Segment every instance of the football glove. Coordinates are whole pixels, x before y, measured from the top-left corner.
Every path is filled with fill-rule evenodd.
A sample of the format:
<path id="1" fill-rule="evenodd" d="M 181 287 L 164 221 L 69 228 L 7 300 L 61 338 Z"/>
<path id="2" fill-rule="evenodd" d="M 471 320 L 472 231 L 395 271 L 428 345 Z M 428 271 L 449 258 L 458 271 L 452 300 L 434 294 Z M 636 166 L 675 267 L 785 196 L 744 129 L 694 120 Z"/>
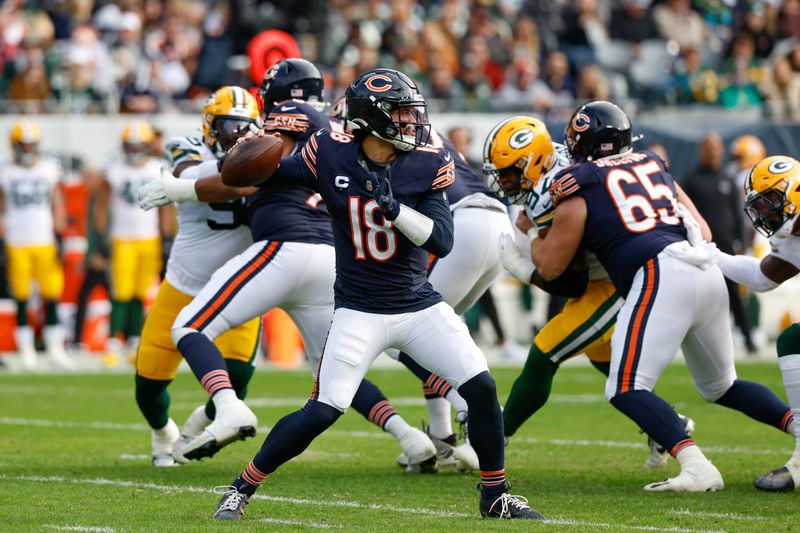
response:
<path id="1" fill-rule="evenodd" d="M 174 202 L 198 201 L 194 180 L 182 180 L 177 178 L 165 169 L 161 169 L 161 177 L 146 184 L 139 189 L 137 196 L 140 207 L 144 210 L 148 210 Z"/>
<path id="2" fill-rule="evenodd" d="M 498 242 L 499 254 L 504 268 L 516 278 L 526 284 L 530 284 L 535 267 L 529 260 L 525 258 L 517 247 L 512 236 L 506 233 L 500 235 Z"/>
<path id="3" fill-rule="evenodd" d="M 385 218 L 390 221 L 394 221 L 398 216 L 400 212 L 400 204 L 393 196 L 390 182 L 388 168 L 387 171 L 379 185 L 376 189 L 374 199 L 375 199 Z"/>
<path id="4" fill-rule="evenodd" d="M 676 213 L 681 220 L 687 231 L 687 240 L 691 246 L 696 247 L 705 243 L 704 239 L 703 239 L 700 225 L 696 220 L 688 209 L 682 203 L 677 203 L 677 208 Z"/>

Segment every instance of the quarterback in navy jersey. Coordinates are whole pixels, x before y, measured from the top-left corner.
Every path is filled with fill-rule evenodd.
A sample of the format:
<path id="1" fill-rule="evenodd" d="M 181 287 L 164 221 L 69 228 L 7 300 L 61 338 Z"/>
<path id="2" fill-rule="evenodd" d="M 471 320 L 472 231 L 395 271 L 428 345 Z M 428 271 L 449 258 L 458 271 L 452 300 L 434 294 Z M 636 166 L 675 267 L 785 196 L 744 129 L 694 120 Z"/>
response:
<path id="1" fill-rule="evenodd" d="M 336 307 L 311 398 L 303 408 L 279 420 L 257 454 L 224 494 L 213 515 L 218 519 L 240 519 L 250 497 L 269 474 L 307 448 L 313 439 L 334 423 L 349 406 L 358 385 L 376 357 L 387 347 L 405 351 L 424 367 L 442 376 L 463 396 L 469 406 L 469 436 L 479 458 L 481 471 L 480 514 L 496 518 L 543 519 L 521 498 L 509 495 L 505 479 L 501 414 L 495 388 L 482 353 L 471 338 L 464 323 L 431 287 L 425 271 L 428 253 L 445 257 L 453 245 L 453 222 L 444 190 L 454 179 L 454 161 L 448 154 L 426 144 L 429 128 L 424 111 L 425 103 L 411 78 L 392 69 L 373 69 L 358 76 L 347 89 L 348 121 L 359 127 L 355 136 L 323 130 L 314 134 L 298 155 L 284 159 L 270 181 L 311 187 L 322 195 L 331 213 L 336 254 Z"/>
<path id="2" fill-rule="evenodd" d="M 611 368 L 606 384 L 606 396 L 615 408 L 624 413 L 681 463 L 679 476 L 645 486 L 645 490 L 705 492 L 720 490 L 725 486 L 720 474 L 687 433 L 675 410 L 652 392 L 662 371 L 681 347 L 698 390 L 704 399 L 742 412 L 762 422 L 784 430 L 788 408 L 769 388 L 736 378 L 726 287 L 716 260 L 718 255 L 708 227 L 689 198 L 670 176 L 663 161 L 650 151 L 632 151 L 631 124 L 623 111 L 609 102 L 593 101 L 579 108 L 568 123 L 565 142 L 576 164 L 559 172 L 549 190 L 556 206 L 551 229 L 544 238 L 533 241 L 530 255 L 543 278 L 551 280 L 563 272 L 580 246 L 596 255 L 618 290 L 625 297 L 611 341 Z"/>
<path id="3" fill-rule="evenodd" d="M 277 307 L 284 309 L 292 318 L 302 335 L 312 371 L 316 373 L 333 312 L 334 254 L 330 217 L 319 195 L 310 189 L 270 182 L 249 198 L 249 219 L 254 243 L 247 250 L 232 258 L 215 272 L 205 286 L 178 315 L 172 329 L 173 340 L 216 404 L 226 402 L 219 383 L 227 384 L 224 363 L 213 341 L 230 330 Z M 318 128 L 340 125 L 318 109 L 323 107 L 321 74 L 313 64 L 301 59 L 286 59 L 275 64 L 266 72 L 259 93 L 260 104 L 266 130 L 281 135 L 285 156 L 298 152 Z M 435 445 L 422 431 L 407 424 L 377 387 L 367 380 L 362 380 L 352 404 L 363 416 L 393 436 L 415 466 L 434 460 Z M 223 407 L 213 421 L 199 413 L 194 424 L 187 424 L 172 453 L 180 462 L 211 456 L 234 439 L 250 435 L 242 429 L 245 412 L 237 413 Z M 227 373 L 238 388 L 246 387 L 253 370 L 250 364 L 250 373 L 243 378 Z M 200 179 L 199 188 L 209 180 L 219 182 L 219 175 Z"/>

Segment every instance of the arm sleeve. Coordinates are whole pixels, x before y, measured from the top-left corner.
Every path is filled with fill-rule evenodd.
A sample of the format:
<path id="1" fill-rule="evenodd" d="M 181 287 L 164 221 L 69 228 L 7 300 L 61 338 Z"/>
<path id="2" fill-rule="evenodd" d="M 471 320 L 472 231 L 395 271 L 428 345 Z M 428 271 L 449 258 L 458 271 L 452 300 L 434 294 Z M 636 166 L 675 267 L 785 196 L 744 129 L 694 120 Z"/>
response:
<path id="1" fill-rule="evenodd" d="M 423 249 L 437 257 L 444 257 L 448 255 L 452 248 L 454 239 L 454 226 L 449 204 L 444 193 L 439 191 L 430 191 L 421 200 L 417 206 L 417 211 L 431 220 L 433 224 L 430 236 L 425 242 L 420 245 Z"/>
<path id="2" fill-rule="evenodd" d="M 302 150 L 289 157 L 285 157 L 281 159 L 279 166 L 268 179 L 256 186 L 262 188 L 275 185 L 284 186 L 292 186 L 305 187 L 313 190 L 317 190 L 316 170 L 312 173 L 308 165 L 303 158 L 303 152 Z"/>
<path id="3" fill-rule="evenodd" d="M 733 281 L 744 285 L 758 292 L 764 292 L 772 290 L 779 286 L 779 283 L 768 278 L 762 271 L 760 267 L 761 261 L 754 257 L 743 255 L 739 255 L 733 256 L 726 253 L 719 253 L 718 265 L 725 276 Z"/>
<path id="4" fill-rule="evenodd" d="M 560 275 L 556 278 L 550 281 L 544 280 L 538 272 L 534 271 L 531 277 L 530 283 L 553 295 L 570 298 L 577 298 L 583 295 L 587 288 L 589 279 L 588 270 L 579 270 L 579 271 L 567 269 Z"/>

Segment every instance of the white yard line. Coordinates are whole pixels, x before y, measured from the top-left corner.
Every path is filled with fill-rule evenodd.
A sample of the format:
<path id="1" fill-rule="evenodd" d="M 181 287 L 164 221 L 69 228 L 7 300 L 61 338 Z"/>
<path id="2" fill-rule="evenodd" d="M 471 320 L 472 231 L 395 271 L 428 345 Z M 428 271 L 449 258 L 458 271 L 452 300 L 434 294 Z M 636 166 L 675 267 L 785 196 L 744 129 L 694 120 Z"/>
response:
<path id="1" fill-rule="evenodd" d="M 766 520 L 769 518 L 758 515 L 747 515 L 732 513 L 709 512 L 703 511 L 691 511 L 687 509 L 673 509 L 675 510 L 666 511 L 673 515 L 688 516 L 693 516 L 714 518 L 731 520 L 750 521 L 755 521 Z"/>
<path id="2" fill-rule="evenodd" d="M 302 505 L 313 505 L 325 507 L 340 507 L 371 510 L 377 510 L 435 518 L 463 518 L 474 519 L 478 517 L 474 514 L 442 511 L 432 509 L 400 507 L 374 503 L 367 504 L 353 501 L 333 500 L 314 500 L 303 498 L 281 497 L 256 494 L 251 499 Z M 81 485 L 94 485 L 156 490 L 165 492 L 213 494 L 213 489 L 191 486 L 170 485 L 100 478 L 90 479 L 72 479 L 59 476 L 12 476 L 0 474 L 0 481 L 22 481 L 52 483 L 63 483 Z M 725 530 L 704 530 L 687 528 L 599 523 L 561 518 L 547 519 L 546 523 L 558 526 L 571 525 L 606 529 L 686 533 L 725 533 Z M 337 524 L 322 524 L 278 519 L 266 518 L 253 521 L 258 522 L 301 526 L 325 529 L 340 529 L 345 527 Z M 83 528 L 83 526 L 43 526 L 49 528 L 76 531 L 114 532 L 113 528 Z"/>
<path id="3" fill-rule="evenodd" d="M 44 528 L 65 531 L 91 532 L 106 533 L 114 533 L 116 530 L 110 527 L 100 527 L 72 525 L 55 525 L 49 524 L 41 526 Z"/>
<path id="4" fill-rule="evenodd" d="M 439 518 L 474 518 L 477 516 L 471 514 L 422 508 L 399 507 L 375 503 L 371 504 L 350 501 L 336 500 L 317 500 L 256 494 L 251 499 L 301 505 L 313 505 L 325 507 L 332 507 L 387 511 L 405 514 L 411 514 Z M 12 476 L 0 474 L 0 481 L 23 481 L 53 483 L 63 483 L 81 485 L 92 485 L 122 487 L 155 490 L 166 492 L 187 493 L 202 493 L 213 494 L 213 489 L 194 486 L 172 485 L 164 485 L 153 483 L 100 478 L 88 479 L 72 479 L 59 476 Z"/>
<path id="5" fill-rule="evenodd" d="M 623 529 L 626 530 L 649 531 L 665 532 L 686 533 L 726 533 L 726 530 L 701 530 L 689 528 L 685 528 L 674 526 L 669 527 L 651 526 L 645 526 L 618 524 L 600 523 L 559 518 L 547 519 L 545 523 L 557 525 L 581 526 L 617 530 Z"/>
<path id="6" fill-rule="evenodd" d="M 114 430 L 149 431 L 149 427 L 145 424 L 129 423 L 129 424 L 109 422 L 82 422 L 39 419 L 0 417 L 0 425 L 25 426 Z M 520 443 L 550 446 L 603 447 L 608 448 L 641 449 L 648 448 L 644 442 L 596 440 L 582 439 L 544 439 L 524 437 L 512 437 L 511 444 Z M 704 446 L 702 451 L 716 453 L 757 455 L 786 455 L 786 450 L 738 447 L 714 446 Z M 367 431 L 329 429 L 323 435 L 378 439 L 392 439 L 391 435 L 377 430 Z M 268 426 L 260 426 L 257 431 L 264 436 L 272 429 Z"/>
<path id="7" fill-rule="evenodd" d="M 271 518 L 265 518 L 254 520 L 254 522 L 273 524 L 300 526 L 321 529 L 343 529 L 344 525 L 334 524 L 325 524 L 292 520 Z"/>

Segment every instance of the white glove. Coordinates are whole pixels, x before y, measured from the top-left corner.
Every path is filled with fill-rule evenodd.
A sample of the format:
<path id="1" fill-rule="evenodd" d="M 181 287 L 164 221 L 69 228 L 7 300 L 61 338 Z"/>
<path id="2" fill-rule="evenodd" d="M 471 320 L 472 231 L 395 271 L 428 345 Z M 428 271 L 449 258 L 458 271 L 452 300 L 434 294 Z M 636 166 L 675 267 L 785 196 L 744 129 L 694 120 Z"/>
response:
<path id="1" fill-rule="evenodd" d="M 687 240 L 691 246 L 696 247 L 706 243 L 702 236 L 702 231 L 700 225 L 687 208 L 682 204 L 678 202 L 676 214 L 681 219 L 683 224 L 687 231 Z"/>
<path id="2" fill-rule="evenodd" d="M 516 278 L 526 284 L 530 284 L 532 275 L 535 270 L 535 266 L 527 259 L 523 256 L 521 252 L 517 247 L 512 236 L 504 233 L 500 237 L 498 241 L 498 245 L 501 261 L 505 269 Z"/>
<path id="3" fill-rule="evenodd" d="M 161 169 L 161 177 L 146 184 L 139 189 L 137 195 L 140 207 L 144 210 L 148 210 L 174 202 L 198 201 L 194 180 L 182 180 L 177 178 L 165 169 Z"/>

